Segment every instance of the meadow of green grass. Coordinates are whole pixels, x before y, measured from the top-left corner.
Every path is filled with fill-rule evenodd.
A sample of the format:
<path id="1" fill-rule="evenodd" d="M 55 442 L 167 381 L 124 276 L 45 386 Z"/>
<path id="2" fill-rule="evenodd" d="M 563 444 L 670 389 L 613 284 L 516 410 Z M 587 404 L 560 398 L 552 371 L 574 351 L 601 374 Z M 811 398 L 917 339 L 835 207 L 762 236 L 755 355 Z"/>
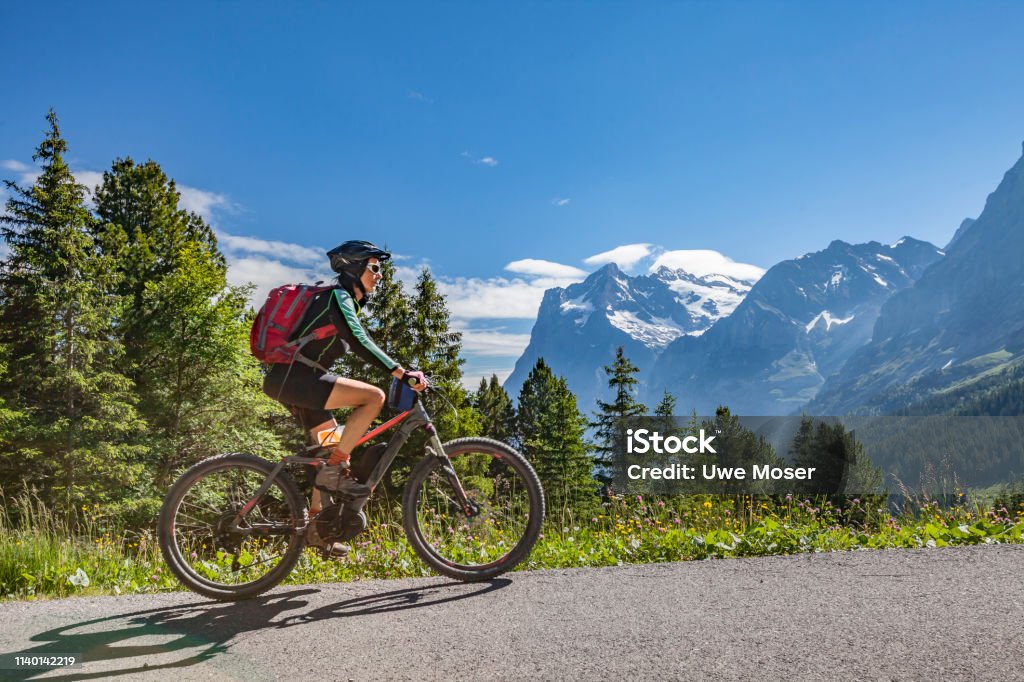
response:
<path id="1" fill-rule="evenodd" d="M 638 496 L 615 496 L 587 514 L 551 509 L 539 543 L 519 569 L 561 568 L 879 548 L 938 547 L 972 544 L 1024 542 L 1024 507 L 1010 510 L 971 502 L 961 495 L 958 503 L 944 505 L 923 498 L 895 513 L 878 500 L 846 500 L 844 508 L 824 499 L 778 499 L 701 497 L 648 499 Z M 164 565 L 152 531 L 126 531 L 107 516 L 101 505 L 85 505 L 76 511 L 73 522 L 59 516 L 26 495 L 8 503 L 0 513 L 0 599 L 37 599 L 76 595 L 147 593 L 182 589 Z M 424 576 L 432 573 L 412 552 L 394 513 L 377 513 L 377 522 L 354 541 L 352 554 L 344 561 L 326 561 L 308 549 L 288 580 L 288 584 Z M 17 528 L 10 519 L 21 519 Z"/>

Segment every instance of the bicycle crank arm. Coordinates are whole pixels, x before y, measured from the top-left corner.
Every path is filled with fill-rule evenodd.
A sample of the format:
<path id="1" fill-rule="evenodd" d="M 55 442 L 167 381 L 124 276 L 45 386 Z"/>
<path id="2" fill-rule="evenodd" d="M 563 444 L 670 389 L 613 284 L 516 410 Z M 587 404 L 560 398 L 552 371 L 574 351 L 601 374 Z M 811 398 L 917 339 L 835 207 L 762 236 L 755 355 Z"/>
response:
<path id="1" fill-rule="evenodd" d="M 245 528 L 238 528 L 236 531 L 244 535 L 271 536 L 288 536 L 297 534 L 301 531 L 292 525 L 274 524 L 267 525 L 263 524 L 255 524 Z"/>

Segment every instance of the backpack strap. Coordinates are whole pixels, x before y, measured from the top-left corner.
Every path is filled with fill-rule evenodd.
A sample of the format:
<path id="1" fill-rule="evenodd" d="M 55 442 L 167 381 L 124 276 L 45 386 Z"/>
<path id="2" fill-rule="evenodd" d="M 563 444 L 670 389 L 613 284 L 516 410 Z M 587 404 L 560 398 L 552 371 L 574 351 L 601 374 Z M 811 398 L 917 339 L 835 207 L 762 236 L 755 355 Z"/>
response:
<path id="1" fill-rule="evenodd" d="M 329 371 L 317 362 L 305 356 L 301 352 L 302 348 L 310 342 L 316 340 L 323 339 L 338 333 L 333 324 L 328 324 L 315 329 L 311 332 L 286 344 L 286 347 L 294 347 L 293 360 L 322 371 L 327 372 Z"/>
<path id="2" fill-rule="evenodd" d="M 317 369 L 325 373 L 330 371 L 317 362 L 306 356 L 301 353 L 302 348 L 311 341 L 318 339 L 326 338 L 337 332 L 333 325 L 325 325 L 303 336 L 288 343 L 284 347 L 295 347 L 295 351 L 292 355 L 292 360 L 288 364 L 288 368 L 282 381 L 281 386 L 275 399 L 280 402 L 280 398 L 283 392 L 284 388 L 293 366 L 296 361 L 312 368 Z"/>

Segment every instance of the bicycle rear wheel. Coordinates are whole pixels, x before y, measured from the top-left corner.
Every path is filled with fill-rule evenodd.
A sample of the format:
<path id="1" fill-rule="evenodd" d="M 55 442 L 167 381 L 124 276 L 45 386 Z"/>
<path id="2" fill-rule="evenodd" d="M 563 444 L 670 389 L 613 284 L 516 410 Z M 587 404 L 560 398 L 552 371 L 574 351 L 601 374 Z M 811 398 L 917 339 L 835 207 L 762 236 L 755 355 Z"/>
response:
<path id="1" fill-rule="evenodd" d="M 195 465 L 185 472 L 171 488 L 161 510 L 158 531 L 160 548 L 169 569 L 190 590 L 215 599 L 234 600 L 253 597 L 275 586 L 287 576 L 298 560 L 305 545 L 302 533 L 306 517 L 305 501 L 291 477 L 282 471 L 237 527 L 233 523 L 239 511 L 250 501 L 274 468 L 272 463 L 253 455 L 234 453 L 209 458 Z"/>
<path id="2" fill-rule="evenodd" d="M 509 571 L 527 557 L 539 537 L 544 515 L 544 496 L 538 477 L 530 465 L 520 454 L 504 443 L 486 438 L 463 438 L 443 445 L 461 485 L 474 508 L 466 509 L 459 503 L 453 480 L 443 458 L 427 457 L 415 467 L 406 486 L 403 498 L 403 519 L 406 534 L 414 550 L 428 565 L 441 574 L 464 581 L 485 580 Z"/>

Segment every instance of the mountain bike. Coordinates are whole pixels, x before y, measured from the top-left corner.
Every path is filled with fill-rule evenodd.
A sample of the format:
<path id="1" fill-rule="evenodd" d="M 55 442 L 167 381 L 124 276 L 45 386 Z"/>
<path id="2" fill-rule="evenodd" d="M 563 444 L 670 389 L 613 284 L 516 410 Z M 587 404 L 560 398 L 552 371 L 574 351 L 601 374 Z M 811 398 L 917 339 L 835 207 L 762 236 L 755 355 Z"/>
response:
<path id="1" fill-rule="evenodd" d="M 170 571 L 190 590 L 217 600 L 235 600 L 254 597 L 284 581 L 301 557 L 310 523 L 328 544 L 350 540 L 367 528 L 366 497 L 353 498 L 323 493 L 321 512 L 310 518 L 305 498 L 289 470 L 311 470 L 324 464 L 328 449 L 316 448 L 272 462 L 249 453 L 231 453 L 211 457 L 192 466 L 172 485 L 164 501 L 158 521 L 159 546 Z M 353 476 L 375 490 L 414 431 L 424 428 L 429 435 L 422 458 L 411 471 L 401 497 L 403 530 L 414 552 L 435 572 L 463 581 L 484 581 L 511 570 L 528 556 L 540 534 L 545 509 L 544 494 L 537 475 L 525 458 L 509 445 L 489 438 L 460 438 L 443 444 L 419 395 L 400 382 L 393 382 L 388 404 L 403 410 L 398 415 L 362 436 L 361 445 L 395 427 L 391 442 L 375 445 L 354 458 Z"/>

